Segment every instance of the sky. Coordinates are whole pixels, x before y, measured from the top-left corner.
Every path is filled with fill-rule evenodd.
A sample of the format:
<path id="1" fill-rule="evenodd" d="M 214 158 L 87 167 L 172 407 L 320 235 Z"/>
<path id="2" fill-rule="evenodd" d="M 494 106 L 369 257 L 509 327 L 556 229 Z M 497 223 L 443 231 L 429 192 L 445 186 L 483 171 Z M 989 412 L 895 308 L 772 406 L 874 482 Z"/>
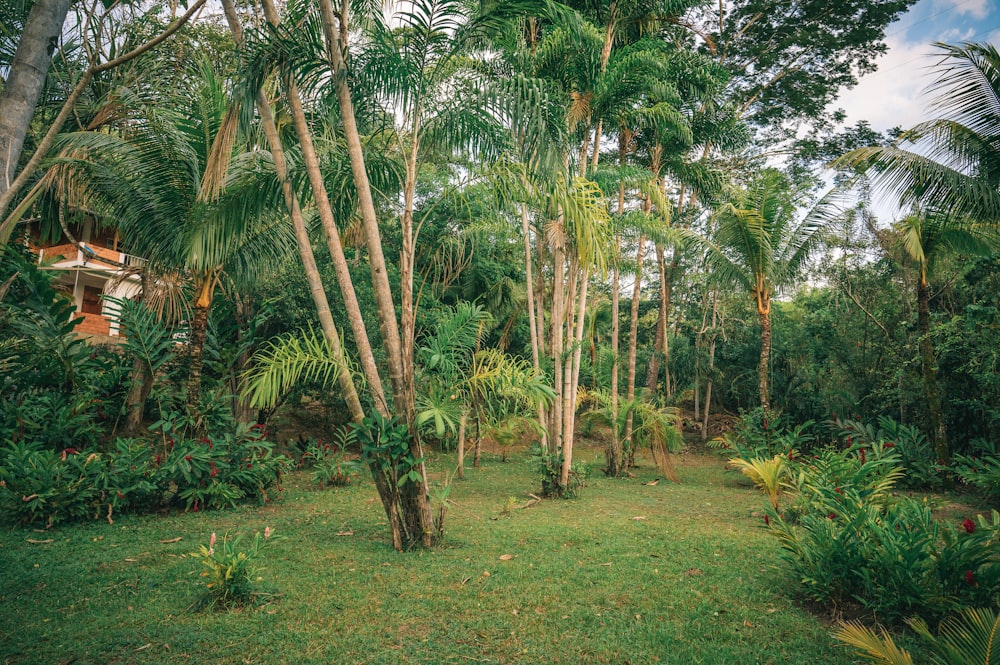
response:
<path id="1" fill-rule="evenodd" d="M 852 125 L 860 120 L 868 120 L 876 130 L 883 131 L 898 126 L 906 129 L 929 117 L 926 110 L 926 98 L 920 94 L 933 78 L 927 67 L 935 62 L 933 43 L 938 41 L 952 43 L 967 41 L 1000 43 L 1000 0 L 921 0 L 896 22 L 887 27 L 886 40 L 889 50 L 879 61 L 877 71 L 862 78 L 854 89 L 842 91 L 840 98 L 831 106 L 844 109 L 848 113 L 847 124 Z"/>

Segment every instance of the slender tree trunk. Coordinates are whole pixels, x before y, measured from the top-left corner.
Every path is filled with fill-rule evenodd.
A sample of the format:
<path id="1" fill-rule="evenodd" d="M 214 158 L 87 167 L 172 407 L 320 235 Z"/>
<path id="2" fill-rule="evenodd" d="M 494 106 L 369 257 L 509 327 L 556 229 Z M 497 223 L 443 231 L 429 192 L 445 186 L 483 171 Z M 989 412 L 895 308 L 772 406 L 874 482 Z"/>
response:
<path id="1" fill-rule="evenodd" d="M 389 368 L 396 414 L 406 423 L 410 436 L 410 452 L 417 459 L 422 460 L 424 456 L 415 421 L 414 389 L 412 372 L 405 369 L 412 366 L 412 357 L 407 360 L 403 359 L 402 342 L 384 256 L 376 211 L 364 160 L 364 155 L 349 86 L 345 59 L 349 34 L 348 18 L 349 2 L 342 0 L 339 16 L 335 16 L 331 0 L 319 0 L 328 55 L 335 83 L 342 122 L 363 222 L 381 331 Z M 434 529 L 433 515 L 426 493 L 427 477 L 425 465 L 422 461 L 417 465 L 422 480 L 403 485 L 400 503 L 400 515 L 407 537 L 417 539 L 425 547 L 431 546 Z"/>
<path id="2" fill-rule="evenodd" d="M 715 359 L 716 342 L 718 335 L 717 327 L 718 325 L 718 290 L 713 290 L 712 328 L 709 337 L 709 356 L 705 394 L 704 417 L 701 429 L 702 441 L 707 440 L 708 428 L 711 405 Z"/>
<path id="3" fill-rule="evenodd" d="M 292 189 L 285 154 L 268 100 L 263 91 L 257 91 L 256 106 L 261 119 L 261 125 L 268 143 L 277 175 L 281 183 L 284 200 L 291 219 L 298 249 L 303 268 L 324 336 L 341 368 L 337 379 L 353 420 L 360 423 L 364 414 L 340 340 L 340 336 L 334 322 L 327 295 L 320 275 L 299 203 Z M 223 8 L 236 44 L 243 45 L 243 32 L 233 0 L 223 0 Z M 264 7 L 266 18 L 273 25 L 278 25 L 279 18 L 272 2 L 266 1 Z"/>
<path id="4" fill-rule="evenodd" d="M 607 454 L 607 462 L 606 475 L 616 477 L 622 474 L 622 454 L 621 433 L 618 428 L 619 406 L 619 358 L 620 336 L 620 275 L 617 262 L 612 268 L 612 317 L 611 340 L 612 362 L 610 382 L 611 408 L 611 444 Z"/>
<path id="5" fill-rule="evenodd" d="M 642 266 L 644 258 L 645 242 L 645 237 L 641 236 L 638 244 L 635 277 L 631 304 L 629 338 L 627 365 L 626 399 L 630 402 L 635 399 L 635 389 L 637 342 L 638 321 L 642 276 Z M 626 418 L 624 437 L 625 444 L 629 449 L 631 457 L 632 450 L 633 412 L 631 408 Z"/>
<path id="6" fill-rule="evenodd" d="M 457 456 L 457 477 L 464 480 L 464 465 L 466 437 L 467 413 L 463 412 L 460 418 L 458 433 Z"/>
<path id="7" fill-rule="evenodd" d="M 930 308 L 930 289 L 925 274 L 921 274 L 917 284 L 917 297 L 919 346 L 922 374 L 936 456 L 942 465 L 950 464 L 951 454 L 947 436 L 937 375 L 938 370 L 931 335 Z"/>
<path id="8" fill-rule="evenodd" d="M 527 204 L 521 203 L 521 224 L 525 255 L 526 289 L 526 296 L 529 319 L 529 328 L 531 344 L 533 369 L 541 376 L 539 340 L 539 327 L 536 312 L 535 305 L 530 234 L 530 228 Z M 540 403 L 537 410 L 541 435 L 541 445 L 543 450 L 548 451 L 549 446 L 546 428 L 545 409 Z"/>
<path id="9" fill-rule="evenodd" d="M 568 487 L 569 475 L 572 468 L 572 457 L 575 432 L 576 398 L 578 390 L 579 377 L 582 354 L 582 342 L 585 325 L 586 306 L 588 293 L 589 277 L 588 271 L 585 270 L 581 280 L 579 300 L 577 311 L 576 330 L 574 336 L 574 343 L 575 347 L 571 364 L 570 381 L 570 402 L 567 443 L 564 456 L 562 474 L 562 485 L 564 489 Z"/>
<path id="10" fill-rule="evenodd" d="M 562 453 L 564 442 L 563 421 L 563 401 L 564 397 L 563 382 L 563 337 L 565 289 L 565 268 L 563 238 L 559 237 L 553 250 L 553 271 L 552 304 L 550 318 L 550 355 L 553 361 L 553 380 L 556 396 L 553 401 L 549 424 L 550 428 L 549 435 L 550 445 Z"/>
<path id="11" fill-rule="evenodd" d="M 133 360 L 132 383 L 126 402 L 127 416 L 123 434 L 126 437 L 134 436 L 138 431 L 142 423 L 145 403 L 152 388 L 153 377 L 147 369 L 144 361 L 138 357 Z"/>
<path id="12" fill-rule="evenodd" d="M 770 303 L 769 298 L 765 296 L 762 306 L 757 309 L 761 324 L 761 347 L 759 369 L 759 394 L 761 406 L 766 414 L 770 410 L 769 391 L 769 369 L 771 345 L 771 334 Z"/>
<path id="13" fill-rule="evenodd" d="M 661 358 L 661 350 L 665 348 L 666 340 L 666 304 L 663 279 L 664 275 L 664 252 L 662 247 L 658 242 L 655 247 L 658 265 L 660 270 L 661 300 L 657 320 L 654 347 L 647 370 L 646 381 L 646 386 L 649 393 L 655 395 L 659 376 L 659 366 Z M 668 383 L 669 381 L 669 370 L 668 372 Z"/>
<path id="14" fill-rule="evenodd" d="M 26 135 L 29 129 L 39 97 L 44 86 L 50 62 L 56 47 L 68 10 L 72 4 L 72 0 L 36 0 L 30 11 L 0 95 L 0 197 L 6 192 L 14 178 Z"/>
<path id="15" fill-rule="evenodd" d="M 678 275 L 678 262 L 676 254 L 677 250 L 673 249 L 669 269 L 661 258 L 660 268 L 661 274 L 661 304 L 663 311 L 665 329 L 664 333 L 662 350 L 665 376 L 664 390 L 668 399 L 673 396 L 673 388 L 670 370 L 670 319 L 672 304 L 673 285 Z"/>
<path id="16" fill-rule="evenodd" d="M 215 271 L 206 271 L 199 286 L 198 298 L 194 304 L 192 320 L 189 327 L 188 349 L 189 363 L 189 372 L 187 388 L 187 406 L 190 413 L 197 415 L 201 398 L 201 393 L 204 347 L 206 339 L 208 320 L 212 303 L 216 276 Z"/>
<path id="17" fill-rule="evenodd" d="M 352 329 L 359 358 L 371 396 L 379 411 L 384 412 L 388 410 L 385 396 L 350 271 L 325 185 L 324 180 L 299 92 L 295 82 L 289 77 L 286 81 L 286 91 L 295 130 L 302 151 L 304 164 L 314 196 L 314 200 L 324 233 L 348 319 Z"/>

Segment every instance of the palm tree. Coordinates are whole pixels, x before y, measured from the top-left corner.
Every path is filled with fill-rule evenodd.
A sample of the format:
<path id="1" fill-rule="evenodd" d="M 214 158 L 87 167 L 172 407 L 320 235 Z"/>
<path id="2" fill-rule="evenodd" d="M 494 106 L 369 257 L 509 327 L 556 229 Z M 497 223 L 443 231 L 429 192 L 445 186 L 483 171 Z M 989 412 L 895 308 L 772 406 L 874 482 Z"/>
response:
<path id="1" fill-rule="evenodd" d="M 834 162 L 833 166 L 853 168 L 870 176 L 874 185 L 898 196 L 902 205 L 946 211 L 951 218 L 963 218 L 991 224 L 1000 223 L 1000 115 L 1000 55 L 993 45 L 967 43 L 957 46 L 937 43 L 942 54 L 937 66 L 938 76 L 928 91 L 934 95 L 930 109 L 941 114 L 938 118 L 918 125 L 902 135 L 895 146 L 862 148 L 851 151 Z M 904 149 L 905 144 L 912 146 L 913 150 Z"/>
<path id="2" fill-rule="evenodd" d="M 937 370 L 930 330 L 928 273 L 938 256 L 949 250 L 983 252 L 991 231 L 986 227 L 1000 224 L 1000 108 L 1000 54 L 993 45 L 969 43 L 957 45 L 935 44 L 941 51 L 937 78 L 927 91 L 934 95 L 930 108 L 941 115 L 904 133 L 895 146 L 854 149 L 833 162 L 834 166 L 852 168 L 870 178 L 873 185 L 898 196 L 900 204 L 927 212 L 907 217 L 896 226 L 904 253 L 915 264 L 919 274 L 917 284 L 918 323 L 923 380 L 937 456 L 946 463 L 951 458 L 936 377 Z"/>
<path id="3" fill-rule="evenodd" d="M 221 77 L 206 60 L 189 67 L 190 89 L 178 91 L 179 113 L 148 109 L 139 117 L 130 117 L 118 127 L 66 134 L 59 139 L 60 156 L 46 175 L 45 183 L 64 196 L 63 204 L 84 203 L 116 226 L 130 252 L 148 259 L 147 271 L 180 275 L 194 293 L 183 309 L 187 312 L 189 369 L 186 401 L 190 410 L 197 411 L 201 395 L 203 353 L 212 301 L 225 271 L 231 279 L 251 281 L 269 266 L 278 265 L 290 244 L 290 229 L 282 220 L 264 213 L 272 207 L 269 189 L 259 187 L 260 163 L 253 153 L 237 150 L 237 116 L 230 108 Z"/>
<path id="4" fill-rule="evenodd" d="M 766 412 L 770 407 L 768 375 L 771 343 L 771 304 L 776 289 L 793 283 L 811 252 L 820 244 L 826 219 L 817 213 L 800 222 L 795 221 L 796 202 L 791 185 L 785 176 L 775 170 L 769 169 L 762 172 L 743 190 L 735 194 L 730 201 L 719 208 L 715 216 L 716 230 L 708 246 L 707 262 L 714 279 L 719 283 L 736 285 L 752 297 L 761 325 L 761 347 L 759 369 L 759 393 L 761 405 Z"/>
<path id="5" fill-rule="evenodd" d="M 949 253 L 988 255 L 997 240 L 996 228 L 939 213 L 929 212 L 907 216 L 894 226 L 903 258 L 915 267 L 917 274 L 916 284 L 919 344 L 923 382 L 936 455 L 943 465 L 950 463 L 951 455 L 943 413 L 940 389 L 937 380 L 937 364 L 931 334 L 930 301 L 932 296 L 929 278 L 939 260 Z"/>

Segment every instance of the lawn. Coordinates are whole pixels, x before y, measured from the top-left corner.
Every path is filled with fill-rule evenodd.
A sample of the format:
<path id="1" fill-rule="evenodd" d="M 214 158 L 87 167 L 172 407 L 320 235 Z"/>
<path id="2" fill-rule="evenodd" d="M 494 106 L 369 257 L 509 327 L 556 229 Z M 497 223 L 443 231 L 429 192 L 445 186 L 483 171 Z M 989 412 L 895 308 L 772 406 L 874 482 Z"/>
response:
<path id="1" fill-rule="evenodd" d="M 683 483 L 642 484 L 656 478 L 656 468 L 644 460 L 634 479 L 610 480 L 599 474 L 600 450 L 583 448 L 578 452 L 595 468 L 581 497 L 520 508 L 539 484 L 524 452 L 505 462 L 484 454 L 484 465 L 453 485 L 445 542 L 433 551 L 399 554 L 391 549 L 381 505 L 367 478 L 343 489 L 320 490 L 309 485 L 306 472 L 290 477 L 280 502 L 228 511 L 126 517 L 38 532 L 15 527 L 0 532 L 0 663 L 465 663 L 851 663 L 849 651 L 833 644 L 826 624 L 791 601 L 775 543 L 760 526 L 765 497 L 744 485 L 715 458 L 691 454 L 677 458 Z M 284 538 L 263 552 L 260 588 L 273 593 L 253 608 L 225 611 L 196 609 L 204 587 L 197 561 L 186 556 L 214 532 L 251 534 L 267 525 Z M 430 468 L 439 479 L 453 462 L 452 456 L 431 455 Z"/>

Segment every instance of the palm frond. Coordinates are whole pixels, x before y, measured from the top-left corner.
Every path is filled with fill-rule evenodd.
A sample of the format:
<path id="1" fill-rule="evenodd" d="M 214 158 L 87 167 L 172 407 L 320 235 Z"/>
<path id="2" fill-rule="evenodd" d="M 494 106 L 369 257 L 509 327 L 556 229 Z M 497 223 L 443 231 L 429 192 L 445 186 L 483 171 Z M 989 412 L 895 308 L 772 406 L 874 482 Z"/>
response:
<path id="1" fill-rule="evenodd" d="M 344 365 L 343 360 L 337 358 L 331 346 L 322 334 L 310 328 L 299 336 L 288 335 L 269 342 L 252 357 L 252 368 L 244 374 L 242 393 L 252 407 L 272 407 L 299 382 L 317 382 L 324 386 L 334 382 L 341 371 L 349 371 Z"/>

